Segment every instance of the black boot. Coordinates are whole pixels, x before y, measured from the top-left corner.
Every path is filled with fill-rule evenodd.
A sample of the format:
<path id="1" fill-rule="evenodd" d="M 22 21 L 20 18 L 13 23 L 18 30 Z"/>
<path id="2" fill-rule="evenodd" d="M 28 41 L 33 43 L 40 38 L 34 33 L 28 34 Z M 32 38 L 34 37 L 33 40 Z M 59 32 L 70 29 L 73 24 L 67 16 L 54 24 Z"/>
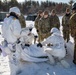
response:
<path id="1" fill-rule="evenodd" d="M 42 45 L 43 44 L 39 43 L 38 42 L 37 47 L 42 47 Z"/>

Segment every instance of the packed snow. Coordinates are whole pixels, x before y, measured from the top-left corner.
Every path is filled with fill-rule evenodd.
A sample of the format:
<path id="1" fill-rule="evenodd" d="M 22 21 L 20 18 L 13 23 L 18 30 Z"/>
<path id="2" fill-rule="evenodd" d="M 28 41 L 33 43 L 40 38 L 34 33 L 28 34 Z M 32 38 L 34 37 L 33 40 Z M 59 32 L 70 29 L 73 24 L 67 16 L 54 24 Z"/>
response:
<path id="1" fill-rule="evenodd" d="M 18 70 L 17 75 L 76 75 L 76 65 L 74 65 L 72 61 L 73 59 L 74 46 L 74 42 L 72 37 L 70 37 L 70 40 L 67 44 L 67 50 L 68 52 L 65 58 L 65 59 L 70 65 L 70 67 L 66 68 L 63 66 L 58 62 L 57 61 L 56 65 L 51 65 L 48 61 L 42 62 L 38 62 L 40 63 L 36 62 L 38 63 L 29 62 L 26 62 L 24 61 L 21 63 L 19 71 Z M 0 75 L 10 75 L 10 69 L 8 56 L 4 57 L 1 53 L 0 58 Z M 1 35 L 0 36 L 0 44 L 3 39 Z M 58 17 L 60 18 L 60 22 L 61 22 L 61 18 L 63 17 Z M 62 30 L 62 26 L 61 25 L 60 30 Z M 0 26 L 0 32 L 1 30 L 1 24 Z"/>

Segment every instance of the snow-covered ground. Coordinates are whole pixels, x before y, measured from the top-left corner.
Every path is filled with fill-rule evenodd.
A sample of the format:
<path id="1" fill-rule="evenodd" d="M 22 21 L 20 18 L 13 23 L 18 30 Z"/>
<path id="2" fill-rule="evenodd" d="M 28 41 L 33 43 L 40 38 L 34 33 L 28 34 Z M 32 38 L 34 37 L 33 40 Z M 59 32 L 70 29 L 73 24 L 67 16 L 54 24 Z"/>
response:
<path id="1" fill-rule="evenodd" d="M 9 62 L 8 57 L 3 57 L 2 53 L 0 56 L 0 75 L 10 75 L 10 73 Z M 1 35 L 0 36 L 0 44 L 3 40 L 3 39 Z M 2 32 L 1 29 L 1 24 L 0 27 L 0 32 Z"/>
<path id="2" fill-rule="evenodd" d="M 73 42 L 72 44 L 73 40 L 71 37 L 71 39 L 67 45 L 68 45 L 68 50 L 70 50 L 70 54 L 68 54 L 65 58 L 66 61 L 70 64 L 70 68 L 67 68 L 67 69 L 62 66 L 59 62 L 55 65 L 51 65 L 47 62 L 37 63 L 23 62 L 22 65 L 20 73 L 16 75 L 76 75 L 76 64 L 75 66 L 72 62 L 73 56 L 72 58 L 73 54 Z M 0 75 L 10 75 L 9 61 L 8 57 L 3 57 L 3 56 L 1 53 L 0 60 Z M 2 40 L 3 40 L 1 34 L 0 37 L 0 44 Z M 61 23 L 61 18 L 63 17 L 60 17 L 60 21 Z M 62 31 L 62 26 L 60 28 Z"/>

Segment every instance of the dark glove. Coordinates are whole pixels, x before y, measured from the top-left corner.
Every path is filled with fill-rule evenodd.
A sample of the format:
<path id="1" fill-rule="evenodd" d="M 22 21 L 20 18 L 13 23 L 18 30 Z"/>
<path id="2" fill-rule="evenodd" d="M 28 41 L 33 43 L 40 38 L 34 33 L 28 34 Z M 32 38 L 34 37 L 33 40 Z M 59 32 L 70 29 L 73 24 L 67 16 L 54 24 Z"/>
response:
<path id="1" fill-rule="evenodd" d="M 16 42 L 18 44 L 21 42 L 18 38 Z"/>
<path id="2" fill-rule="evenodd" d="M 25 46 L 29 47 L 30 45 L 29 44 L 25 44 Z"/>
<path id="3" fill-rule="evenodd" d="M 29 28 L 30 31 L 32 31 L 32 28 Z"/>
<path id="4" fill-rule="evenodd" d="M 38 38 L 38 36 L 36 35 L 33 37 Z"/>
<path id="5" fill-rule="evenodd" d="M 0 53 L 2 53 L 2 49 L 0 47 Z"/>
<path id="6" fill-rule="evenodd" d="M 38 42 L 37 47 L 42 47 L 42 45 L 43 44 L 39 43 Z"/>
<path id="7" fill-rule="evenodd" d="M 39 32 L 39 30 L 36 31 Z"/>

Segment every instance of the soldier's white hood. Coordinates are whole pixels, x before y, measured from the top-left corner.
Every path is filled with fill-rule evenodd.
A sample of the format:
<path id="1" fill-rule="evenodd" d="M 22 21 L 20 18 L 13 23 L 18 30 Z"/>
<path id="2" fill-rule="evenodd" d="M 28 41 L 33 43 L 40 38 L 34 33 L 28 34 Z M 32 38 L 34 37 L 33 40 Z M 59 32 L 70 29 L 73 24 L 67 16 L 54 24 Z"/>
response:
<path id="1" fill-rule="evenodd" d="M 19 15 L 20 17 L 21 13 L 18 7 L 13 7 L 9 9 L 9 13 L 13 12 Z"/>
<path id="2" fill-rule="evenodd" d="M 51 33 L 53 34 L 51 35 L 56 35 L 61 36 L 61 32 L 55 27 L 53 27 L 50 32 Z"/>

